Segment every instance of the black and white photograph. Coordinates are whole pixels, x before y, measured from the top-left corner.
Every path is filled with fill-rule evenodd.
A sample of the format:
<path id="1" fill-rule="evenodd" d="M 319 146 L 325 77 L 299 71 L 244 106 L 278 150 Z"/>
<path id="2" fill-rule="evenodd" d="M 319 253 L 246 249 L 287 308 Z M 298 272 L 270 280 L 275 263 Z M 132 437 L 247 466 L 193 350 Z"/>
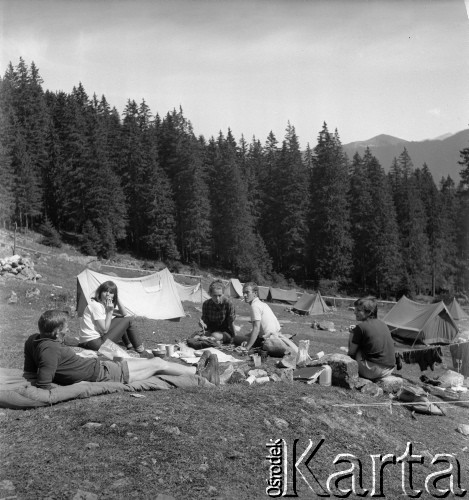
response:
<path id="1" fill-rule="evenodd" d="M 469 0 L 0 0 L 0 500 L 228 500 L 344 498 L 426 499 L 467 497 L 469 486 Z"/>

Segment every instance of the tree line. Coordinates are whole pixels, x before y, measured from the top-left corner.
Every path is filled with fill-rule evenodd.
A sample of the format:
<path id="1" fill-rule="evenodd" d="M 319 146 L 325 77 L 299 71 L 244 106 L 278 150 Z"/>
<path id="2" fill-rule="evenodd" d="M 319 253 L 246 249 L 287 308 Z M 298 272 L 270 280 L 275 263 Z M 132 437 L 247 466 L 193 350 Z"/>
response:
<path id="1" fill-rule="evenodd" d="M 61 235 L 77 235 L 82 252 L 107 258 L 119 250 L 129 251 L 144 258 L 170 262 L 180 261 L 200 266 L 218 266 L 228 269 L 241 279 L 280 283 L 283 279 L 330 289 L 357 289 L 386 297 L 439 291 L 464 291 L 469 286 L 469 147 L 461 151 L 461 180 L 457 183 L 448 176 L 436 184 L 426 164 L 416 168 L 405 148 L 386 171 L 369 149 L 349 159 L 343 151 L 338 131 L 330 132 L 325 122 L 314 145 L 301 150 L 294 126 L 289 123 L 280 142 L 271 131 L 264 143 L 257 138 L 235 140 L 231 130 L 208 139 L 197 135 L 182 109 L 170 111 L 165 116 L 153 115 L 146 102 L 128 101 L 121 117 L 104 96 L 88 95 L 80 82 L 70 93 L 43 90 L 43 81 L 33 61 L 29 67 L 21 58 L 17 66 L 9 65 L 0 83 L 0 215 L 3 226 L 16 222 L 22 228 L 36 228 L 42 226 Z"/>

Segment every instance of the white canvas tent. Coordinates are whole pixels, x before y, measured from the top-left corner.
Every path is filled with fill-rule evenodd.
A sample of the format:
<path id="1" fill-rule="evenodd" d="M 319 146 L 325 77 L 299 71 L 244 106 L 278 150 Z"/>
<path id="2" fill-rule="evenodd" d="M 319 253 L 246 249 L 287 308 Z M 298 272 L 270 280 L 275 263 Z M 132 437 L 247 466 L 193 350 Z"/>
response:
<path id="1" fill-rule="evenodd" d="M 182 284 L 175 282 L 176 287 L 181 301 L 187 301 L 196 303 L 200 303 L 210 298 L 209 294 L 201 287 L 200 282 L 194 285 L 190 285 Z"/>
<path id="2" fill-rule="evenodd" d="M 235 298 L 238 298 L 243 296 L 243 291 L 242 293 L 243 288 L 241 283 L 238 279 L 234 278 L 231 278 L 225 286 L 223 291 L 224 295 Z"/>
<path id="3" fill-rule="evenodd" d="M 331 312 L 331 309 L 327 305 L 323 299 L 319 291 L 315 295 L 304 293 L 293 306 L 292 310 L 301 314 L 310 315 L 314 315 L 325 314 Z"/>
<path id="4" fill-rule="evenodd" d="M 263 286 L 258 286 L 258 295 L 259 299 L 263 301 L 267 300 L 269 289 L 269 287 Z"/>
<path id="5" fill-rule="evenodd" d="M 77 315 L 82 316 L 85 308 L 92 298 L 99 285 L 107 281 L 112 281 L 117 284 L 119 297 L 130 314 L 158 320 L 163 319 L 178 319 L 185 316 L 185 314 L 174 279 L 168 269 L 147 276 L 134 278 L 124 278 L 102 274 L 86 268 L 82 273 L 77 276 Z"/>

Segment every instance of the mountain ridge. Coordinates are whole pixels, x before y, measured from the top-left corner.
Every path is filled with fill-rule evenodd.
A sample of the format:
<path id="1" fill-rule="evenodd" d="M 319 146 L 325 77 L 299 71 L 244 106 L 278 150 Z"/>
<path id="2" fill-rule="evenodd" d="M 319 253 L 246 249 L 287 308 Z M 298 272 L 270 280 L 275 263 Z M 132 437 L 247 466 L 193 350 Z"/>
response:
<path id="1" fill-rule="evenodd" d="M 356 141 L 342 145 L 345 152 L 351 160 L 356 152 L 362 156 L 368 146 L 371 152 L 378 160 L 387 173 L 394 159 L 399 157 L 405 147 L 415 168 L 421 168 L 425 162 L 433 176 L 435 183 L 439 183 L 442 177 L 450 176 L 457 184 L 460 180 L 460 172 L 463 167 L 457 163 L 461 160 L 460 151 L 469 146 L 469 128 L 452 134 L 445 134 L 433 139 L 428 139 L 421 141 L 410 141 L 385 134 L 380 134 L 364 141 Z"/>

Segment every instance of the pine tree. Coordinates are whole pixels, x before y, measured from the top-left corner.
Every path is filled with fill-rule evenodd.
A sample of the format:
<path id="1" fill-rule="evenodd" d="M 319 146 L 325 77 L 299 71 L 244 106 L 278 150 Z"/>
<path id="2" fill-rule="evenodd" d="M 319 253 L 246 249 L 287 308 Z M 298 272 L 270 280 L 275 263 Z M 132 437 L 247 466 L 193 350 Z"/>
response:
<path id="1" fill-rule="evenodd" d="M 308 172 L 303 162 L 295 129 L 289 122 L 279 158 L 279 163 L 282 169 L 282 174 L 278 182 L 282 182 L 280 188 L 281 195 L 278 200 L 281 216 L 278 221 L 280 230 L 278 236 L 280 243 L 283 264 L 281 271 L 294 278 L 304 279 L 308 238 L 308 224 L 307 219 L 309 211 L 309 197 Z"/>
<path id="2" fill-rule="evenodd" d="M 457 276 L 456 286 L 458 290 L 467 290 L 469 287 L 469 146 L 460 151 L 460 155 L 461 159 L 458 163 L 463 167 L 460 172 L 461 180 L 457 190 L 458 202 L 458 208 L 456 220 L 457 236 L 457 267 L 456 278 Z"/>
<path id="3" fill-rule="evenodd" d="M 310 246 L 311 263 L 310 272 L 316 279 L 328 279 L 341 282 L 347 280 L 351 270 L 351 257 L 352 243 L 350 235 L 350 217 L 348 197 L 349 181 L 347 160 L 342 148 L 337 132 L 333 135 L 329 133 L 325 122 L 323 128 L 319 134 L 318 143 L 314 150 L 313 168 L 311 174 Z"/>

